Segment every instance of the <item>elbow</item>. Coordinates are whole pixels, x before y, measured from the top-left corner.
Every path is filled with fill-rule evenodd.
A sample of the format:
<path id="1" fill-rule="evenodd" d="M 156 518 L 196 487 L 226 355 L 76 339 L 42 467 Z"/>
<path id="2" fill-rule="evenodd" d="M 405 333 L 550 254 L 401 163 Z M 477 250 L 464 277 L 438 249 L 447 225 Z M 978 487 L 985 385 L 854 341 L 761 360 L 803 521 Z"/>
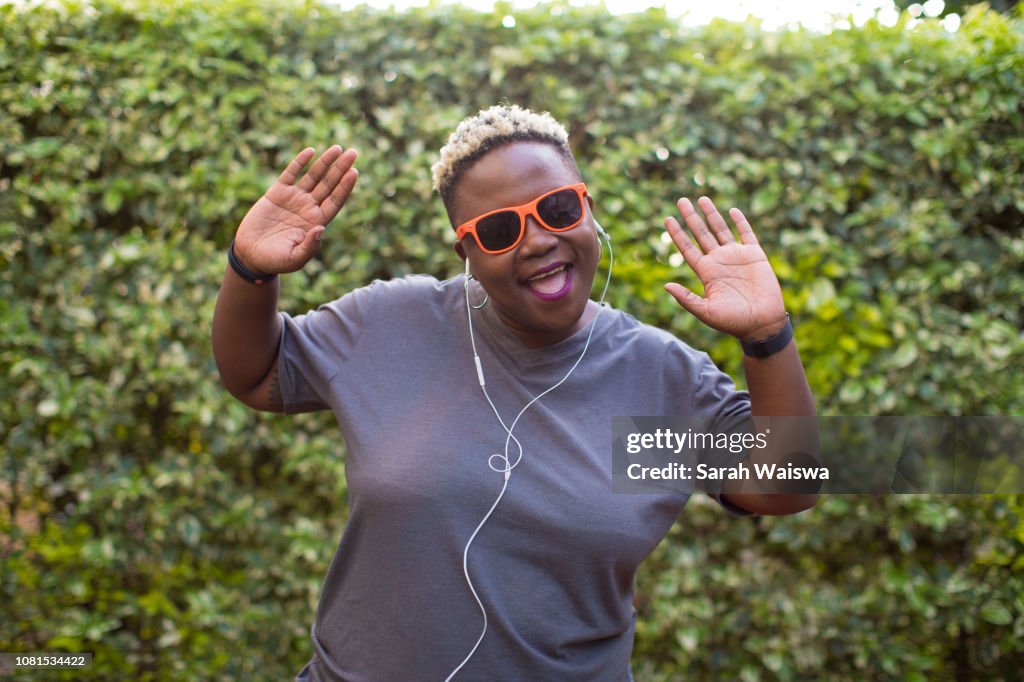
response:
<path id="1" fill-rule="evenodd" d="M 224 373 L 219 372 L 220 383 L 229 394 L 241 403 L 254 410 L 275 413 L 285 413 L 285 408 L 278 382 L 276 363 L 270 373 L 253 385 L 241 385 L 236 381 L 232 381 L 225 377 Z"/>
<path id="2" fill-rule="evenodd" d="M 815 506 L 819 497 L 819 493 L 777 494 L 752 493 L 744 494 L 725 494 L 730 504 L 755 514 L 766 516 L 783 516 L 797 514 L 809 510 Z"/>
<path id="3" fill-rule="evenodd" d="M 820 496 L 818 493 L 802 493 L 804 494 L 788 495 L 783 497 L 789 498 L 781 505 L 784 510 L 780 515 L 788 515 L 800 513 L 814 508 Z"/>

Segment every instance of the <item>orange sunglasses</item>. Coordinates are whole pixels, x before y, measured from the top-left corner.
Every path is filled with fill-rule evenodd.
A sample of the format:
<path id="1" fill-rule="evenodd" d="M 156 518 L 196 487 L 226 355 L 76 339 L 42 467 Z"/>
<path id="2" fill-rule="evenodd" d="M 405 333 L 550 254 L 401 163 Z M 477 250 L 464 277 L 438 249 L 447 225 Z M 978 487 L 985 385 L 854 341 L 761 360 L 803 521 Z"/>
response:
<path id="1" fill-rule="evenodd" d="M 498 209 L 481 215 L 459 226 L 455 231 L 459 240 L 471 233 L 484 253 L 499 254 L 511 250 L 519 244 L 525 232 L 526 218 L 531 215 L 535 217 L 540 225 L 551 232 L 563 232 L 575 228 L 582 222 L 584 214 L 584 202 L 587 192 L 585 184 L 579 183 L 554 189 L 523 205 Z"/>

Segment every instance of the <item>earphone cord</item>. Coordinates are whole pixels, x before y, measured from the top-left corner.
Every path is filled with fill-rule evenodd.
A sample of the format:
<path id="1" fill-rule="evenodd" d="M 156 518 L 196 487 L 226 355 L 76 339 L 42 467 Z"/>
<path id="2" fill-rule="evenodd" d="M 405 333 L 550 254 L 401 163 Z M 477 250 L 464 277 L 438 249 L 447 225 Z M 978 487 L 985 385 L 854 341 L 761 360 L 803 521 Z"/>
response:
<path id="1" fill-rule="evenodd" d="M 467 664 L 482 642 L 487 630 L 488 622 L 486 610 L 474 586 L 468 570 L 468 553 L 471 545 L 479 532 L 490 517 L 505 494 L 512 471 L 522 461 L 523 448 L 519 440 L 513 435 L 513 431 L 519 420 L 532 405 L 566 381 L 582 360 L 590 344 L 599 314 L 604 305 L 605 297 L 611 280 L 614 257 L 610 240 L 602 230 L 600 235 L 604 236 L 609 248 L 609 263 L 608 274 L 598 303 L 599 307 L 591 323 L 585 345 L 576 361 L 561 380 L 533 398 L 519 412 L 510 427 L 506 425 L 486 389 L 482 366 L 476 347 L 469 296 L 470 275 L 465 278 L 464 287 L 471 344 L 479 382 L 484 395 L 493 412 L 507 435 L 504 448 L 504 454 L 496 453 L 489 456 L 488 465 L 492 470 L 504 474 L 504 480 L 500 492 L 492 505 L 471 535 L 463 551 L 463 572 L 470 590 L 483 616 L 483 628 L 476 642 L 471 650 L 458 666 L 448 675 L 444 682 L 450 682 L 461 669 Z M 510 463 L 509 448 L 514 440 L 518 452 L 515 461 Z M 492 461 L 496 458 L 505 465 L 496 467 Z"/>

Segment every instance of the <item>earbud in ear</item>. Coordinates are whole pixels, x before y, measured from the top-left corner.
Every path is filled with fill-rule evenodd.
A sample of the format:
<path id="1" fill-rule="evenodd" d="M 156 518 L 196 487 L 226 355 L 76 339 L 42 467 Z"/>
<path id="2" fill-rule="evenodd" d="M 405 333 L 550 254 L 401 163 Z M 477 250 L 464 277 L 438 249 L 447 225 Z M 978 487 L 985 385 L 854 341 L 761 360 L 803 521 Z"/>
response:
<path id="1" fill-rule="evenodd" d="M 597 232 L 595 235 L 600 249 L 603 254 L 603 244 L 601 240 L 602 236 L 610 245 L 610 238 L 597 221 L 595 218 L 593 221 Z"/>

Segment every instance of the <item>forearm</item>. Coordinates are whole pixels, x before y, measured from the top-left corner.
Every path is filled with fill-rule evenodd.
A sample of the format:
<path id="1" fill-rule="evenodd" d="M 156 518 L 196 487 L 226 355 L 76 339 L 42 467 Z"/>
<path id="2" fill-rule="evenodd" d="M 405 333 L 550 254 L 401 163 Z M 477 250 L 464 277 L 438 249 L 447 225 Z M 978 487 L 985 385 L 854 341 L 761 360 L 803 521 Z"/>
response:
<path id="1" fill-rule="evenodd" d="M 244 280 L 228 267 L 223 278 L 214 313 L 212 336 L 213 352 L 222 383 L 231 394 L 248 404 L 252 404 L 251 395 L 264 382 L 275 367 L 281 331 L 281 323 L 277 312 L 279 277 L 261 285 L 255 285 Z M 264 409 L 273 409 L 275 405 L 261 406 Z"/>
<path id="2" fill-rule="evenodd" d="M 803 453 L 816 460 L 820 453 L 816 425 L 813 419 L 816 409 L 795 342 L 791 341 L 783 350 L 764 358 L 744 357 L 744 366 L 754 419 L 754 430 L 760 432 L 770 428 L 769 447 L 763 449 L 751 448 L 747 464 L 752 467 L 756 464 L 782 464 L 789 461 L 794 453 Z M 795 513 L 812 507 L 818 496 L 813 493 L 784 493 L 763 490 L 765 485 L 774 485 L 766 481 L 745 481 L 725 487 L 725 495 L 731 503 L 753 512 L 766 515 L 781 515 Z M 807 417 L 802 419 L 771 420 L 770 417 Z M 800 455 L 802 465 L 812 465 L 804 456 Z"/>
<path id="3" fill-rule="evenodd" d="M 816 416 L 815 403 L 806 378 L 795 339 L 779 352 L 764 358 L 745 356 L 743 366 L 751 401 L 751 411 L 754 416 Z"/>

